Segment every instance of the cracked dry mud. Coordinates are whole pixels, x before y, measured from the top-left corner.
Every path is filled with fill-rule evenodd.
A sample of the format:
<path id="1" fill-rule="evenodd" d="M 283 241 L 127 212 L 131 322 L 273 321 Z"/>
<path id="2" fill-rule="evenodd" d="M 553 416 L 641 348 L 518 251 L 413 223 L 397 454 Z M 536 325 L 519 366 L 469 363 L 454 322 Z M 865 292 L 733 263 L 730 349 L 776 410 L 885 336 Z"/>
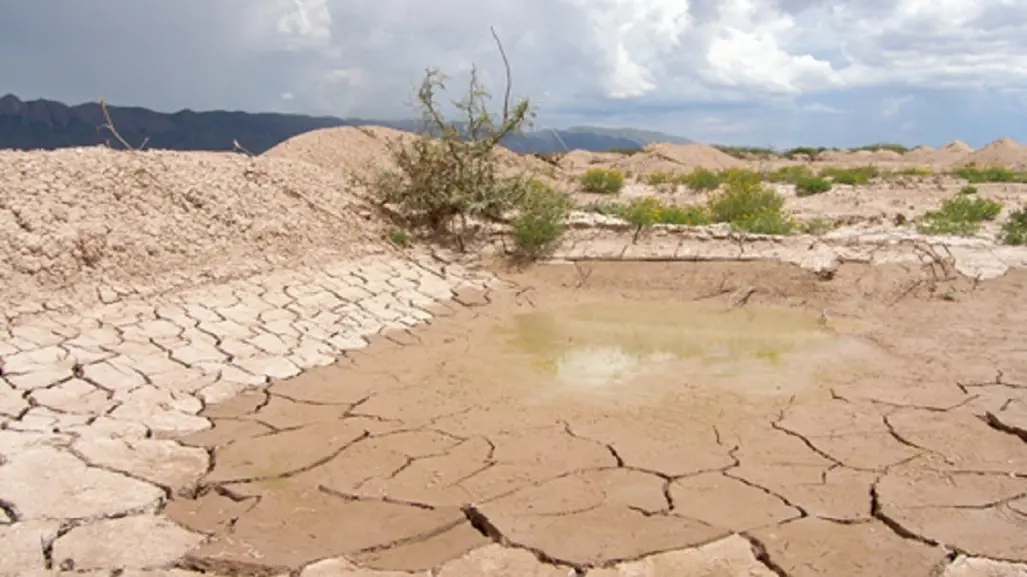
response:
<path id="1" fill-rule="evenodd" d="M 496 282 L 464 270 L 397 261 L 361 263 L 328 271 L 258 279 L 17 325 L 1 342 L 0 573 L 194 577 L 199 574 L 332 576 L 748 576 L 881 575 L 969 577 L 1027 576 L 1027 311 L 1014 305 L 1027 287 L 1027 271 L 1016 268 L 993 280 L 926 282 L 917 265 L 840 265 L 830 281 L 791 265 L 775 263 L 593 263 L 544 265 Z"/>

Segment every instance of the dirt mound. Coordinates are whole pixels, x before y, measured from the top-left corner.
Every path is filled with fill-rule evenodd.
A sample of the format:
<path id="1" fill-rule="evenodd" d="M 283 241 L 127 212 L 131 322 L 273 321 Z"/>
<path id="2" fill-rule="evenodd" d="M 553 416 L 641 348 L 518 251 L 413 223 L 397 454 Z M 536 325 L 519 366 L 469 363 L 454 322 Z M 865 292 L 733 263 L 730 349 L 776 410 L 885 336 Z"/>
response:
<path id="1" fill-rule="evenodd" d="M 921 163 L 931 163 L 937 155 L 937 150 L 930 146 L 924 145 L 919 145 L 902 156 L 902 159 L 906 161 Z"/>
<path id="2" fill-rule="evenodd" d="M 643 148 L 641 152 L 630 155 L 615 163 L 615 167 L 635 173 L 648 173 L 660 171 L 675 172 L 689 171 L 696 168 L 705 168 L 711 170 L 720 170 L 746 167 L 748 163 L 725 153 L 711 146 L 698 143 L 679 145 L 664 143 L 651 143 Z"/>
<path id="3" fill-rule="evenodd" d="M 119 285 L 127 292 L 153 293 L 169 288 L 252 273 L 286 263 L 314 262 L 329 253 L 349 257 L 373 251 L 377 226 L 363 217 L 362 205 L 339 176 L 304 164 L 273 158 L 254 158 L 228 153 L 155 151 L 127 152 L 98 147 L 26 152 L 0 151 L 0 296 L 5 303 L 31 298 L 43 292 L 59 293 L 50 298 L 86 299 L 101 284 Z"/>
<path id="4" fill-rule="evenodd" d="M 345 126 L 315 130 L 295 136 L 266 151 L 262 156 L 310 163 L 331 171 L 340 171 L 364 175 L 368 174 L 375 167 L 385 167 L 389 161 L 390 145 L 404 145 L 417 138 L 414 134 L 388 128 L 375 126 L 356 127 Z"/>
<path id="5" fill-rule="evenodd" d="M 321 129 L 301 134 L 287 140 L 265 152 L 263 156 L 307 162 L 332 171 L 348 175 L 369 176 L 375 169 L 392 167 L 391 154 L 396 147 L 407 146 L 420 136 L 412 133 L 379 126 L 365 126 L 355 127 L 348 126 Z M 557 167 L 531 155 L 522 155 L 500 146 L 495 149 L 503 173 L 509 175 L 526 172 L 539 175 L 544 180 L 552 176 Z"/>
<path id="6" fill-rule="evenodd" d="M 975 151 L 972 147 L 960 140 L 953 140 L 942 147 L 940 150 L 946 153 L 969 153 Z"/>
<path id="7" fill-rule="evenodd" d="M 1020 169 L 1027 166 L 1027 147 L 1009 138 L 1003 138 L 993 142 L 961 159 L 964 164 L 974 163 L 979 165 L 992 166 L 1004 166 L 1016 169 Z"/>

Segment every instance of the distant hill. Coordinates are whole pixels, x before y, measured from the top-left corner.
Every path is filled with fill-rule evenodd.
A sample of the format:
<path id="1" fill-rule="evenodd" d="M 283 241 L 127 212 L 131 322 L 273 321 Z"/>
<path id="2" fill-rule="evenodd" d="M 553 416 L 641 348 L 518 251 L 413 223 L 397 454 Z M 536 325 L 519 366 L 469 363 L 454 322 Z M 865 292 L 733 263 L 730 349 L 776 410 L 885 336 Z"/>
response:
<path id="1" fill-rule="evenodd" d="M 409 131 L 416 130 L 417 121 L 383 121 L 353 118 L 320 117 L 292 114 L 215 111 L 162 113 L 144 108 L 107 105 L 108 110 L 120 135 L 135 147 L 148 138 L 147 148 L 224 151 L 233 149 L 233 138 L 256 155 L 295 135 L 317 129 L 336 126 L 381 125 Z M 0 148 L 17 149 L 50 149 L 93 145 L 110 142 L 111 146 L 119 146 L 113 137 L 100 128 L 105 122 L 98 103 L 88 103 L 71 106 L 59 102 L 41 99 L 24 102 L 11 93 L 0 98 Z M 689 143 L 687 139 L 650 131 L 585 127 L 560 130 L 538 130 L 510 136 L 503 141 L 504 146 L 521 153 L 544 153 L 575 149 L 598 151 L 639 148 L 650 142 Z"/>

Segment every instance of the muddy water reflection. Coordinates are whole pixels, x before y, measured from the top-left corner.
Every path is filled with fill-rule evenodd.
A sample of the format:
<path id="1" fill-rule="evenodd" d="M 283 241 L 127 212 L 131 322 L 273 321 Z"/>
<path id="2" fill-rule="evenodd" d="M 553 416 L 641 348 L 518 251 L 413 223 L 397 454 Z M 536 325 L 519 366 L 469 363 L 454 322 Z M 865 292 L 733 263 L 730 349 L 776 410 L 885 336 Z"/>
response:
<path id="1" fill-rule="evenodd" d="M 871 347 L 845 332 L 846 327 L 822 320 L 820 316 L 795 309 L 746 307 L 729 309 L 693 303 L 644 302 L 629 301 L 613 303 L 593 303 L 566 309 L 538 312 L 519 316 L 503 329 L 513 350 L 528 355 L 536 371 L 551 378 L 558 389 L 623 396 L 625 387 L 634 390 L 629 396 L 650 396 L 696 386 L 727 388 L 742 394 L 780 393 L 803 388 L 826 376 L 826 371 L 852 361 Z"/>

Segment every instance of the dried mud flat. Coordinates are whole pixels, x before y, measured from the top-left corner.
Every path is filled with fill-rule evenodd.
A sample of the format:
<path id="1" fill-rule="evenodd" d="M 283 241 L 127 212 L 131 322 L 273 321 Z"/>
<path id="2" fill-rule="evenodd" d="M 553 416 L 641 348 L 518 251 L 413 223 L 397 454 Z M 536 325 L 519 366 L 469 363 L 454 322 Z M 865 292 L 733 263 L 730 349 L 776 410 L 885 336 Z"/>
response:
<path id="1" fill-rule="evenodd" d="M 0 575 L 85 574 L 112 577 L 228 575 L 359 576 L 757 576 L 872 575 L 996 577 L 1027 576 L 1027 313 L 1017 304 L 1027 286 L 1027 249 L 995 246 L 990 230 L 974 239 L 929 238 L 871 222 L 873 214 L 922 211 L 951 189 L 876 192 L 844 189 L 813 199 L 789 199 L 795 210 L 863 220 L 821 236 L 759 237 L 725 230 L 657 227 L 637 240 L 626 226 L 589 217 L 577 221 L 551 262 L 520 271 L 466 267 L 382 246 L 384 230 L 334 165 L 351 172 L 381 154 L 382 131 L 348 129 L 310 135 L 258 159 L 160 152 L 128 155 L 93 149 L 10 156 L 0 232 L 8 242 L 0 260 L 5 308 L 0 329 Z M 652 147 L 669 166 L 687 165 L 687 149 Z M 996 184 L 993 193 L 1013 202 L 1022 191 Z M 331 135 L 360 138 L 333 150 Z"/>
<path id="2" fill-rule="evenodd" d="M 187 557 L 188 567 L 270 574 L 303 568 L 308 575 L 571 575 L 1023 575 L 1027 522 L 1027 358 L 1016 343 L 1023 342 L 1027 313 L 1002 306 L 1027 286 L 1027 274 L 1018 271 L 980 285 L 954 281 L 960 304 L 910 291 L 920 272 L 906 267 L 843 267 L 829 283 L 793 266 L 769 263 L 591 264 L 545 266 L 511 279 L 512 285 L 465 294 L 426 325 L 379 339 L 340 365 L 319 369 L 204 409 L 214 428 L 179 439 L 215 455 L 198 499 L 174 499 L 164 512 L 181 525 L 212 537 Z M 718 363 L 709 350 L 690 361 L 661 358 L 677 348 L 690 320 L 705 336 L 699 343 L 732 350 Z M 770 362 L 759 352 L 779 346 Z"/>

